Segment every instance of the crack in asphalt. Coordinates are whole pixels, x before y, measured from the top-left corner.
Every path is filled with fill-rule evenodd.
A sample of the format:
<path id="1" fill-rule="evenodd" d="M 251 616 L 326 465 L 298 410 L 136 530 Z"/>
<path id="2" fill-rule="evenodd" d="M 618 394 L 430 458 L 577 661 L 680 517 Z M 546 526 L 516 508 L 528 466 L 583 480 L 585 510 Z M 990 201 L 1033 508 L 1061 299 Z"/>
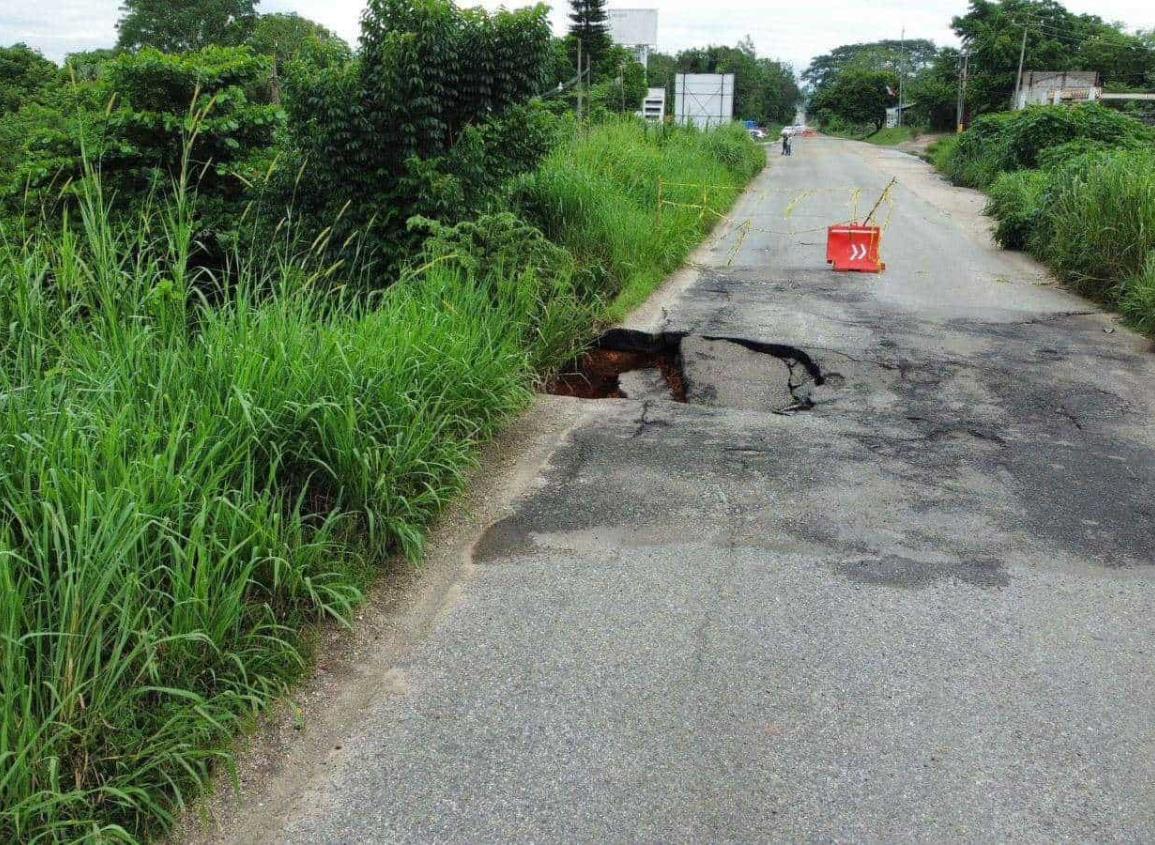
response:
<path id="1" fill-rule="evenodd" d="M 808 353 L 797 347 L 785 344 L 764 342 L 738 337 L 701 335 L 703 340 L 730 343 L 760 354 L 767 354 L 784 362 L 788 370 L 787 389 L 794 401 L 786 407 L 771 409 L 772 413 L 789 416 L 799 411 L 806 411 L 812 409 L 814 405 L 809 386 L 820 386 L 827 381 L 819 366 Z M 799 369 L 805 373 L 804 377 L 798 378 Z"/>
<path id="2" fill-rule="evenodd" d="M 1073 311 L 1056 312 L 1020 321 L 1015 321 L 1009 324 L 1020 326 L 1047 323 L 1079 316 L 1089 316 L 1101 313 L 1095 310 L 1071 310 Z"/>
<path id="3" fill-rule="evenodd" d="M 630 438 L 632 440 L 637 439 L 645 434 L 645 432 L 652 428 L 667 428 L 671 425 L 668 420 L 650 419 L 649 414 L 653 406 L 653 400 L 643 400 L 641 412 L 637 420 L 637 426 Z"/>

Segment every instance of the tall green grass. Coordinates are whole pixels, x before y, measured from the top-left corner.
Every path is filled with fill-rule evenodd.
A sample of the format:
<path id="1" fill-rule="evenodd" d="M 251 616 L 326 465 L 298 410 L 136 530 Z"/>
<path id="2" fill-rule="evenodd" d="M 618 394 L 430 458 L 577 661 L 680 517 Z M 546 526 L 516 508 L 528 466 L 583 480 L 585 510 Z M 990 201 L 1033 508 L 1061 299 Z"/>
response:
<path id="1" fill-rule="evenodd" d="M 997 220 L 995 239 L 1002 246 L 1009 249 L 1025 249 L 1038 227 L 1042 198 L 1048 186 L 1049 175 L 1040 171 L 1028 170 L 1001 174 L 989 188 L 989 201 L 984 212 Z"/>
<path id="2" fill-rule="evenodd" d="M 1020 111 L 989 114 L 977 118 L 969 129 L 950 143 L 943 146 L 934 162 L 957 184 L 984 189 L 988 188 L 1000 174 L 1039 167 L 1047 158 L 1048 152 L 1060 148 L 1061 158 L 1066 159 L 1091 148 L 1110 149 L 1147 146 L 1155 142 L 1155 131 L 1133 118 L 1098 104 L 1088 104 L 1077 106 L 1033 106 Z"/>
<path id="3" fill-rule="evenodd" d="M 1131 324 L 1148 333 L 1155 332 L 1155 131 L 1133 119 L 1100 106 L 1038 107 L 1019 112 L 985 116 L 961 136 L 944 140 L 930 150 L 933 164 L 958 183 L 986 189 L 991 197 L 985 211 L 997 221 L 995 237 L 1004 247 L 1027 250 L 1054 268 L 1061 278 L 1082 293 L 1121 310 Z"/>
<path id="4" fill-rule="evenodd" d="M 648 126 L 632 120 L 600 125 L 574 136 L 553 152 L 539 169 L 520 184 L 516 198 L 528 217 L 543 229 L 551 239 L 569 249 L 583 265 L 604 268 L 609 275 L 606 287 L 612 294 L 606 317 L 615 321 L 643 302 L 727 211 L 749 180 L 765 165 L 765 151 L 737 124 L 706 133 L 683 127 Z"/>
<path id="5" fill-rule="evenodd" d="M 381 561 L 398 552 L 417 557 L 427 524 L 459 487 L 479 443 L 528 402 L 535 379 L 579 348 L 608 298 L 634 302 L 682 258 L 761 163 L 749 139 L 619 125 L 591 129 L 556 154 L 526 190 L 548 206 L 552 234 L 581 257 L 579 261 L 509 214 L 438 232 L 414 270 L 372 299 L 342 292 L 354 267 L 324 264 L 325 238 L 298 250 L 290 239 L 236 256 L 217 277 L 198 269 L 194 199 L 181 182 L 171 198 L 119 223 L 96 178 L 82 179 L 71 217 L 33 237 L 0 232 L 0 842 L 134 841 L 160 833 L 221 760 L 240 721 L 278 696 L 306 662 L 301 630 L 319 619 L 345 620 Z M 655 229 L 656 178 L 706 185 L 670 193 L 688 205 L 705 193 L 710 212 L 671 206 Z"/>
<path id="6" fill-rule="evenodd" d="M 1124 293 L 1118 287 L 1126 287 L 1144 271 L 1151 255 L 1155 254 L 1155 145 L 1145 150 L 1122 150 L 1109 154 L 1090 154 L 1052 172 L 1042 213 L 1041 230 L 1034 240 L 1034 251 L 1084 292 L 1097 297 L 1112 300 Z"/>
<path id="7" fill-rule="evenodd" d="M 0 687 L 0 841 L 128 840 L 163 829 L 188 791 L 201 783 L 239 719 L 274 697 L 303 665 L 297 631 L 312 619 L 346 617 L 370 568 L 396 549 L 419 555 L 424 526 L 459 486 L 475 445 L 528 401 L 534 375 L 530 362 L 535 343 L 563 349 L 557 338 L 540 339 L 543 309 L 572 299 L 556 277 L 547 288 L 531 274 L 469 279 L 447 264 L 427 269 L 369 304 L 342 297 L 311 254 L 285 257 L 259 277 L 241 264 L 226 288 L 190 270 L 191 228 L 180 204 L 117 230 L 97 189 L 91 187 L 78 212 L 55 236 L 0 246 Z M 554 330 L 578 332 L 586 327 L 553 319 Z"/>
<path id="8" fill-rule="evenodd" d="M 916 140 L 927 130 L 920 127 L 904 126 L 895 127 L 886 127 L 875 132 L 872 132 L 862 139 L 869 143 L 881 146 L 892 146 Z"/>

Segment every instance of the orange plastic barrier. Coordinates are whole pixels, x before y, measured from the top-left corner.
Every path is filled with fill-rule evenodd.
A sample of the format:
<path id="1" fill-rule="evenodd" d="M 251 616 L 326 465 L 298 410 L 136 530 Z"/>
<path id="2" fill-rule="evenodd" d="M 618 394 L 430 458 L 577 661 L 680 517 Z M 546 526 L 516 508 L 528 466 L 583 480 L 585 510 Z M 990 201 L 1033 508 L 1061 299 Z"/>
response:
<path id="1" fill-rule="evenodd" d="M 880 257 L 880 249 L 882 233 L 881 227 L 851 223 L 846 223 L 829 227 L 828 233 L 826 261 L 837 271 L 881 272 L 886 268 Z"/>

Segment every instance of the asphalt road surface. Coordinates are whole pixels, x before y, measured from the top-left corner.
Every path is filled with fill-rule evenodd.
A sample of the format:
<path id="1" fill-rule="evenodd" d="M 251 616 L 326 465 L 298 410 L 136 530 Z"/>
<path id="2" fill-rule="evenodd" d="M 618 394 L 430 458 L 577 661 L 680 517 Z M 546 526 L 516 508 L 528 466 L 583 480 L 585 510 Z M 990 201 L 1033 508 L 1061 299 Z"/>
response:
<path id="1" fill-rule="evenodd" d="M 563 402 L 574 417 L 511 509 L 480 536 L 455 590 L 422 633 L 379 670 L 393 680 L 375 687 L 326 753 L 295 767 L 278 801 L 251 805 L 224 839 L 302 843 L 375 842 L 1150 841 L 1155 839 L 1155 433 L 1155 360 L 1150 345 L 1086 302 L 1054 286 L 1036 264 L 991 246 L 978 194 L 948 187 L 912 156 L 841 140 L 798 139 L 793 157 L 773 159 L 690 275 L 663 292 L 630 323 L 681 348 L 689 402 L 670 401 L 653 378 L 629 381 L 635 399 L 547 399 L 537 413 Z M 856 187 L 863 211 L 894 175 L 900 180 L 880 218 L 887 221 L 884 275 L 835 274 L 824 264 L 824 226 L 850 217 Z"/>

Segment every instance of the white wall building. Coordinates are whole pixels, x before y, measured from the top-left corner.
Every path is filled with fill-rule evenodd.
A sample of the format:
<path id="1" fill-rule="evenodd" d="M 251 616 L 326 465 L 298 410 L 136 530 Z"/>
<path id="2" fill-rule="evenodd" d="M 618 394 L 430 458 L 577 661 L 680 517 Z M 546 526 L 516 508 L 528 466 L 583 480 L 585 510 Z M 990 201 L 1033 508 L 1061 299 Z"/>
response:
<path id="1" fill-rule="evenodd" d="M 1098 72 L 1092 71 L 1024 71 L 1020 80 L 1017 97 L 1013 105 L 1016 111 L 1031 105 L 1041 105 L 1075 101 L 1087 101 L 1099 99 L 1102 93 Z"/>

